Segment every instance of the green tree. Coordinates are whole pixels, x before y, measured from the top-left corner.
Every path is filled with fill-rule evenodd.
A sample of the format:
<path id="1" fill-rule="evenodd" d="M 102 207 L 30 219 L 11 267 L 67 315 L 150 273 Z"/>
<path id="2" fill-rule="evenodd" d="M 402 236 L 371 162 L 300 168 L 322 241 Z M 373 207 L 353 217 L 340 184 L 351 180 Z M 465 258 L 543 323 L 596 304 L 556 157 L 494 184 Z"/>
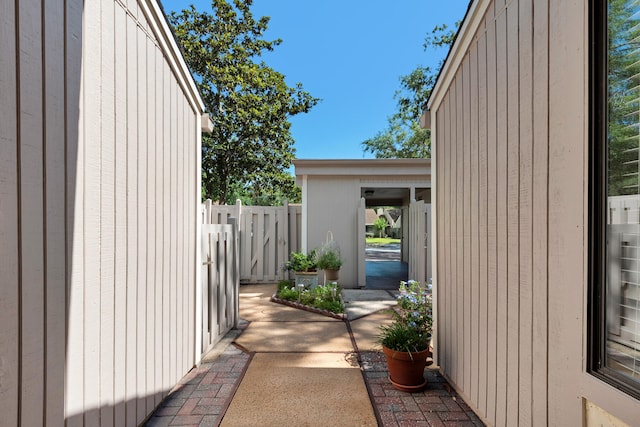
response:
<path id="1" fill-rule="evenodd" d="M 295 153 L 289 118 L 297 114 L 308 112 L 319 101 L 302 88 L 299 82 L 293 88 L 286 84 L 284 75 L 271 68 L 259 59 L 265 51 L 273 51 L 282 41 L 278 39 L 269 41 L 262 38 L 269 21 L 268 17 L 254 18 L 250 9 L 253 0 L 212 0 L 212 13 L 197 11 L 194 6 L 169 16 L 169 20 L 181 45 L 185 59 L 195 77 L 207 109 L 212 116 L 214 127 L 213 134 L 202 136 L 202 172 L 203 196 L 224 203 L 233 202 L 235 197 L 249 193 L 258 198 L 291 190 L 294 192 L 283 196 L 294 200 L 297 194 L 294 179 L 287 172 Z"/>
<path id="2" fill-rule="evenodd" d="M 640 92 L 639 87 L 640 77 L 640 23 L 636 16 L 638 7 L 636 1 L 624 0 L 609 0 L 608 5 L 608 120 L 609 196 L 639 194 L 640 186 L 638 175 L 639 167 L 639 156 Z"/>
<path id="3" fill-rule="evenodd" d="M 379 237 L 383 237 L 383 233 L 386 228 L 388 224 L 388 223 L 385 217 L 379 217 L 374 221 L 373 225 L 376 230 L 378 230 L 379 236 Z"/>
<path id="4" fill-rule="evenodd" d="M 430 158 L 430 130 L 420 128 L 419 120 L 437 78 L 437 72 L 442 66 L 442 60 L 434 70 L 430 67 L 420 66 L 407 75 L 400 77 L 400 89 L 394 94 L 397 104 L 397 112 L 388 118 L 388 124 L 386 129 L 377 133 L 374 137 L 362 142 L 363 151 L 373 153 L 376 158 Z M 427 36 L 423 45 L 424 50 L 449 48 L 455 38 L 456 30 L 449 30 L 446 25 L 437 26 Z M 461 24 L 457 22 L 456 29 Z"/>

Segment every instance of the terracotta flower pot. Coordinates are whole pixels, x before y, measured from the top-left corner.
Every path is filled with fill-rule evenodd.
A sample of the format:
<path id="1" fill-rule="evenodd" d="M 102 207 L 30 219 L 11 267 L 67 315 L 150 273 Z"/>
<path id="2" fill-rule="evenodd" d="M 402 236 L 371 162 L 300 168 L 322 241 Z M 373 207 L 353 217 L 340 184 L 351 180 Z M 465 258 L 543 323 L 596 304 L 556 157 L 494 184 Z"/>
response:
<path id="1" fill-rule="evenodd" d="M 424 370 L 426 366 L 427 358 L 431 356 L 431 352 L 427 349 L 419 352 L 404 352 L 393 350 L 383 346 L 383 351 L 386 357 L 389 373 L 389 380 L 396 389 L 406 392 L 417 392 L 422 390 L 425 386 L 427 382 L 424 376 Z"/>
<path id="2" fill-rule="evenodd" d="M 325 276 L 327 281 L 337 281 L 339 277 L 339 269 L 325 269 Z"/>

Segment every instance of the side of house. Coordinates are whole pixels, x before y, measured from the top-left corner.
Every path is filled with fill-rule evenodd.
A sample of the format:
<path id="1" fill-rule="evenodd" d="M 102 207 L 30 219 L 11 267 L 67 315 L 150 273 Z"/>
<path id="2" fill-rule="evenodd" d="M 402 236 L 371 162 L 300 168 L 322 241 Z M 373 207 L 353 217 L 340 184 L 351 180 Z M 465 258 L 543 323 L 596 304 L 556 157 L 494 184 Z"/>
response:
<path id="1" fill-rule="evenodd" d="M 588 425 L 637 423 L 640 403 L 635 394 L 615 385 L 593 366 L 594 346 L 598 346 L 598 328 L 591 323 L 600 311 L 591 298 L 594 285 L 590 247 L 598 244 L 589 229 L 595 211 L 589 207 L 593 199 L 589 184 L 595 171 L 592 166 L 590 79 L 595 79 L 590 60 L 598 57 L 592 46 L 594 2 L 557 0 L 477 0 L 472 3 L 427 107 L 434 141 L 434 221 L 437 315 L 437 361 L 444 375 L 489 424 L 501 426 L 524 425 Z"/>
<path id="2" fill-rule="evenodd" d="M 3 425 L 108 425 L 138 425 L 197 360 L 196 288 L 198 269 L 200 131 L 204 107 L 157 0 L 48 1 L 28 0 L 0 2 L 0 261 L 0 412 Z"/>

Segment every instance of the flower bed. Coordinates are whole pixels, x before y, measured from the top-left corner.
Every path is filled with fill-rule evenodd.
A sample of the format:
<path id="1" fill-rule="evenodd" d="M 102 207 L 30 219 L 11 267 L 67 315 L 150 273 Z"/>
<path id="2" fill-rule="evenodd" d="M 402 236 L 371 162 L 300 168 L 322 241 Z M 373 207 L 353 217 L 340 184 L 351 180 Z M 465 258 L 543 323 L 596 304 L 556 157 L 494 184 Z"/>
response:
<path id="1" fill-rule="evenodd" d="M 294 307 L 340 319 L 344 319 L 344 304 L 342 300 L 340 287 L 336 283 L 332 283 L 325 285 L 319 285 L 311 289 L 304 287 L 297 287 L 289 281 L 281 281 L 278 286 L 277 293 L 272 297 L 272 301 Z"/>

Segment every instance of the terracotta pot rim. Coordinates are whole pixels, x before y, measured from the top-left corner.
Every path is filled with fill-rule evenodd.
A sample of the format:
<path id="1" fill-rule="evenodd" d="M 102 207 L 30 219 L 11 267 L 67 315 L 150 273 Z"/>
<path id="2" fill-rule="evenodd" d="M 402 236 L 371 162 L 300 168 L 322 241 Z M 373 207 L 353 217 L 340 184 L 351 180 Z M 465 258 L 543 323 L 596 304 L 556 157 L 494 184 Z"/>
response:
<path id="1" fill-rule="evenodd" d="M 383 351 L 385 354 L 394 359 L 407 360 L 413 360 L 414 356 L 419 358 L 426 354 L 425 358 L 426 357 L 430 356 L 431 352 L 429 348 L 419 351 L 409 352 L 394 350 L 383 345 L 382 344 Z"/>

